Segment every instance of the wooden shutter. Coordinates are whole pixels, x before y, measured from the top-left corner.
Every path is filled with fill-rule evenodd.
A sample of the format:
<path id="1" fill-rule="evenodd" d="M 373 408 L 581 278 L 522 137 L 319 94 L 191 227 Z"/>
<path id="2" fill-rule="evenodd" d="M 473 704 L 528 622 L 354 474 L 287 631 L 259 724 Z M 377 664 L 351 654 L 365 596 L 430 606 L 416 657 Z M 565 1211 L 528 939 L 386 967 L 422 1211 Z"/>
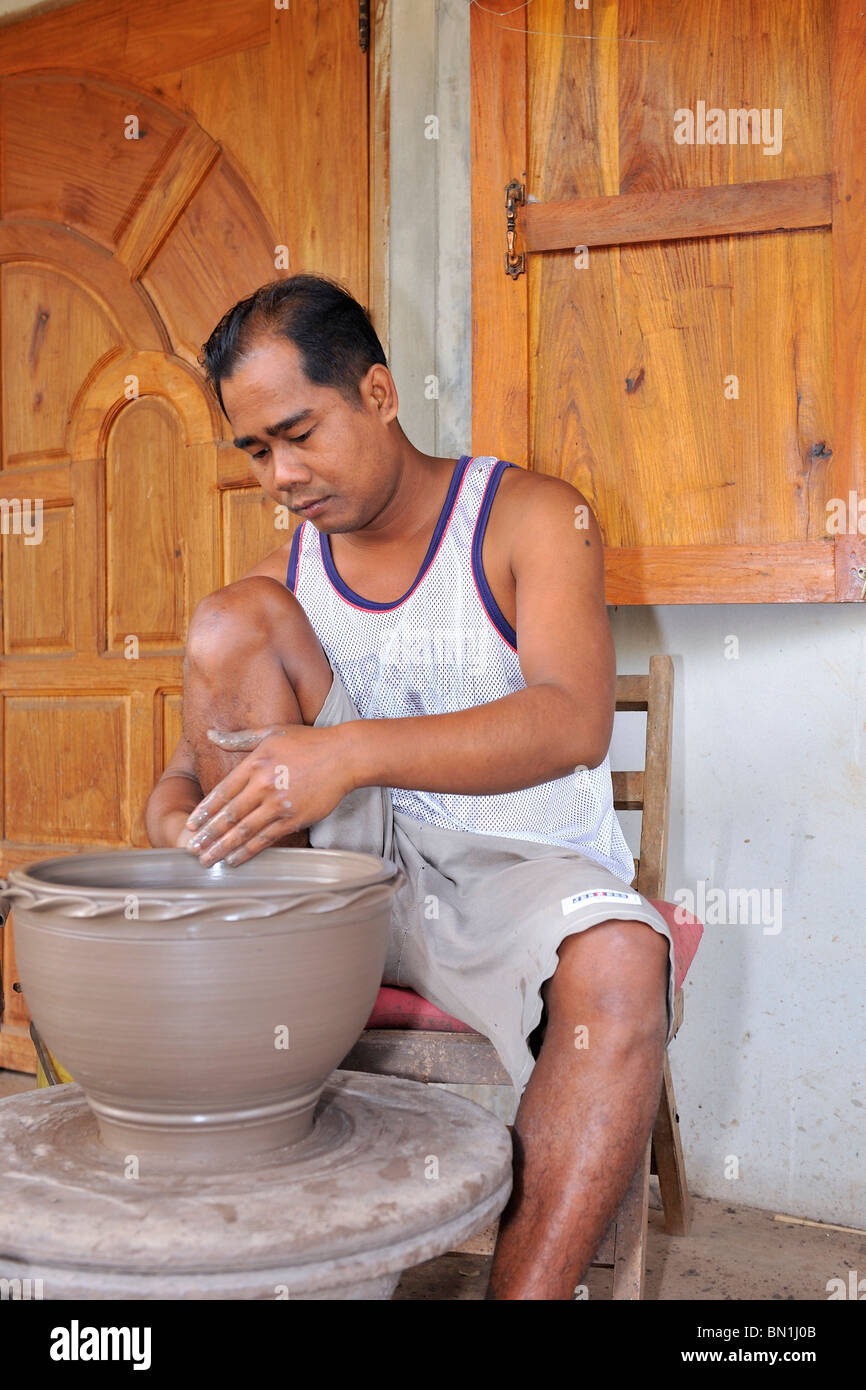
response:
<path id="1" fill-rule="evenodd" d="M 866 345 L 866 14 L 857 0 L 791 0 L 593 3 L 581 11 L 569 0 L 539 0 L 517 11 L 507 0 L 472 8 L 473 447 L 570 480 L 586 494 L 599 516 L 605 539 L 608 602 L 631 603 L 859 600 L 866 575 Z M 763 142 L 687 143 L 674 139 L 677 110 L 699 111 L 781 110 L 781 150 L 765 155 Z M 522 274 L 507 275 L 505 189 L 514 180 L 527 200 L 516 205 L 514 257 L 524 256 Z"/>

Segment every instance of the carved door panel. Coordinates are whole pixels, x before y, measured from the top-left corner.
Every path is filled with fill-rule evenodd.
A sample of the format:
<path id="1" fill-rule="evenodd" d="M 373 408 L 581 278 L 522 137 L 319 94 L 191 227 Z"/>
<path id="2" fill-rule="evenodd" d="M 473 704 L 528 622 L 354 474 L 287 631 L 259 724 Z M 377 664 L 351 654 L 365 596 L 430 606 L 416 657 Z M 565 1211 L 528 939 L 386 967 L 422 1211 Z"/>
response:
<path id="1" fill-rule="evenodd" d="M 288 536 L 228 438 L 225 423 L 196 366 L 200 346 L 226 308 L 264 282 L 302 269 L 334 274 L 366 303 L 368 248 L 367 173 L 367 57 L 360 49 L 355 0 L 281 10 L 266 1 L 190 0 L 135 6 L 89 0 L 83 4 L 0 30 L 0 112 L 3 128 L 0 198 L 0 507 L 2 571 L 0 874 L 22 863 L 88 847 L 145 846 L 143 805 L 179 734 L 182 651 L 191 610 L 202 596 L 237 576 Z M 0 1038 L 0 1067 L 31 1066 L 32 1057 L 7 926 L 2 959 L 6 996 Z"/>

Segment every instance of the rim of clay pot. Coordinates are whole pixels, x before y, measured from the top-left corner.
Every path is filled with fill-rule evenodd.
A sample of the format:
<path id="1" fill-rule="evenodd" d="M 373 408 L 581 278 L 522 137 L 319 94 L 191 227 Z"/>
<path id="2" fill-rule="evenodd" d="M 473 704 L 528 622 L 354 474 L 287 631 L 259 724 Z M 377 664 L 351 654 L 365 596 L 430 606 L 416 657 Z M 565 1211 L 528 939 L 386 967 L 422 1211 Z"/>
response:
<path id="1" fill-rule="evenodd" d="M 395 884 L 403 872 L 394 861 L 358 851 L 334 849 L 272 847 L 234 868 L 221 863 L 204 869 L 187 849 L 123 849 L 43 860 L 11 872 L 7 881 L 0 880 L 0 916 L 3 903 L 27 911 L 45 912 L 53 907 L 69 916 L 105 916 L 119 912 L 133 896 L 141 907 L 164 911 L 173 917 L 187 917 L 215 910 L 223 914 L 231 912 L 233 918 L 272 916 L 314 903 L 318 912 L 345 907 L 353 898 L 369 896 L 370 891 Z M 171 884 L 171 866 L 181 869 L 181 887 Z M 115 883 L 100 882 L 100 869 L 105 869 Z M 154 876 L 158 882 L 140 881 Z"/>

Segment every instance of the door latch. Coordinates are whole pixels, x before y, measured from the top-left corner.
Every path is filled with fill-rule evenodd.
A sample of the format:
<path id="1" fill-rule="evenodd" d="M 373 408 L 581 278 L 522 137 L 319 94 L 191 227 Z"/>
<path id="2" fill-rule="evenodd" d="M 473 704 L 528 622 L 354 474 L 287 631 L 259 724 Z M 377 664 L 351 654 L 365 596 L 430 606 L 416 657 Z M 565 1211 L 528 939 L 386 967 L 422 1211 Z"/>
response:
<path id="1" fill-rule="evenodd" d="M 505 260 L 506 274 L 515 279 L 526 271 L 524 252 L 515 252 L 516 226 L 516 208 L 525 204 L 525 186 L 513 179 L 507 186 L 505 207 L 507 215 L 506 232 L 507 250 Z"/>

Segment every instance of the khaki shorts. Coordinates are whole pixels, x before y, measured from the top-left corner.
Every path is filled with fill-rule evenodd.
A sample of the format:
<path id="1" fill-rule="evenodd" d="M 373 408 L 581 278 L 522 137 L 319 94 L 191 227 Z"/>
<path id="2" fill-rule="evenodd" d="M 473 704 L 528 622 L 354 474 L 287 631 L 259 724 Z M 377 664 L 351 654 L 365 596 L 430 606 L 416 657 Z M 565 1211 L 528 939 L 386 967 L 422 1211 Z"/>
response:
<path id="1" fill-rule="evenodd" d="M 558 947 L 566 937 L 612 919 L 645 922 L 669 940 L 668 1042 L 671 1036 L 674 999 L 673 945 L 668 925 L 652 904 L 603 867 L 577 851 L 561 846 L 440 828 L 394 810 L 388 789 L 363 787 L 346 796 L 329 816 L 308 828 L 311 846 L 363 851 L 396 861 L 407 875 L 394 900 L 383 983 L 409 988 L 491 1039 L 520 1096 L 536 1062 L 528 1041 L 542 1021 L 541 985 L 556 971 Z M 332 685 L 314 726 L 328 727 L 360 717 L 336 670 Z"/>

